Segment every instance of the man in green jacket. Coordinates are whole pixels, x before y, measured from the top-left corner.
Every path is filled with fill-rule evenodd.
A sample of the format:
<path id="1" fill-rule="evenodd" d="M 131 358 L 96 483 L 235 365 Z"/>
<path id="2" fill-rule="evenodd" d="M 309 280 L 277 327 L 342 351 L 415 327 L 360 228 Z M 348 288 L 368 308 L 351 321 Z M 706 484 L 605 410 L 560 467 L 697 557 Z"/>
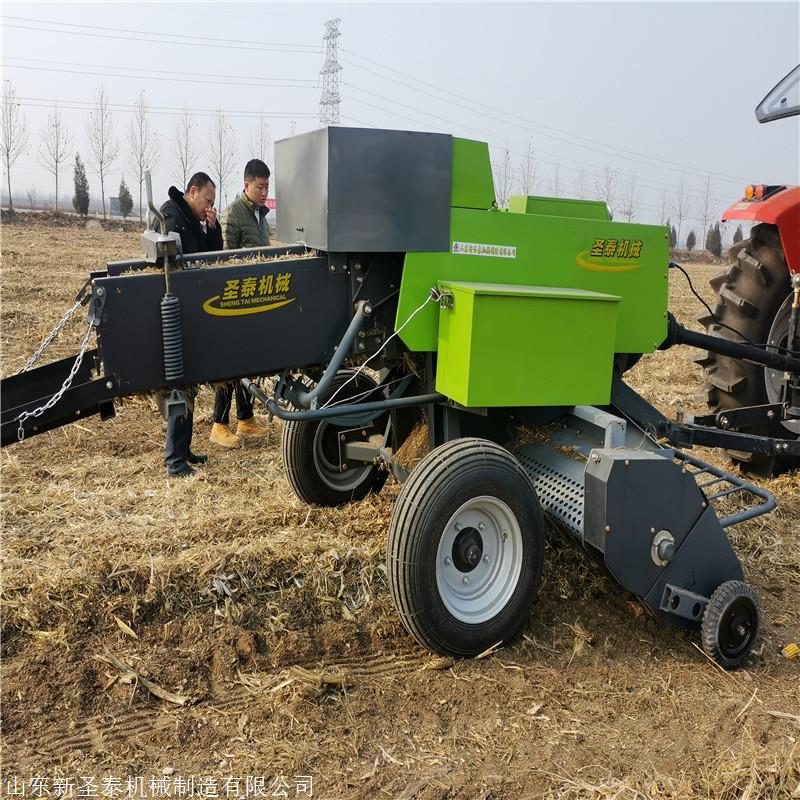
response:
<path id="1" fill-rule="evenodd" d="M 270 170 L 264 162 L 258 159 L 247 161 L 244 172 L 244 191 L 224 212 L 222 218 L 222 230 L 225 250 L 269 245 L 269 232 L 266 218 L 268 213 L 266 202 L 269 189 Z"/>
<path id="2" fill-rule="evenodd" d="M 244 191 L 223 213 L 221 223 L 225 250 L 269 245 L 266 201 L 269 188 L 270 170 L 264 162 L 258 159 L 247 161 L 244 172 Z M 224 447 L 238 447 L 241 437 L 263 435 L 268 431 L 255 422 L 253 410 L 253 400 L 238 381 L 216 388 L 213 426 L 210 437 L 211 441 Z M 229 430 L 231 402 L 235 393 L 238 423 L 235 435 Z"/>

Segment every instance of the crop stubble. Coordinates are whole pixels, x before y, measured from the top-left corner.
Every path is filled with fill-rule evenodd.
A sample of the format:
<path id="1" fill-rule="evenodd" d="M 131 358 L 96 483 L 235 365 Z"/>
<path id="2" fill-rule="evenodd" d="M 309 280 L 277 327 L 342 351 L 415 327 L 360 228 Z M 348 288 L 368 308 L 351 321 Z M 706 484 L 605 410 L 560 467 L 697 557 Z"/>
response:
<path id="1" fill-rule="evenodd" d="M 381 495 L 342 509 L 307 508 L 293 496 L 280 468 L 278 422 L 270 423 L 270 436 L 230 452 L 208 444 L 213 393 L 206 387 L 199 394 L 194 449 L 212 456 L 201 477 L 170 483 L 160 466 L 164 425 L 148 400 L 127 399 L 112 422 L 89 419 L 3 450 L 3 774 L 156 774 L 168 765 L 184 775 L 314 775 L 316 797 L 497 798 L 790 797 L 800 783 L 800 664 L 780 656 L 781 646 L 800 637 L 800 491 L 797 474 L 761 482 L 778 496 L 779 511 L 732 530 L 731 538 L 762 601 L 765 620 L 759 651 L 748 671 L 727 675 L 710 664 L 687 637 L 663 629 L 610 586 L 554 534 L 548 542 L 544 583 L 530 620 L 516 644 L 480 660 L 457 662 L 434 658 L 411 643 L 390 605 L 383 562 L 386 528 L 398 487 L 390 482 Z M 60 317 L 89 271 L 109 260 L 138 256 L 138 234 L 92 231 L 27 222 L 3 225 L 2 304 L 3 375 L 14 373 Z M 667 413 L 700 411 L 695 398 L 702 377 L 688 349 L 677 348 L 643 359 L 628 375 L 637 389 Z M 699 306 L 676 273 L 671 276 L 671 307 L 682 322 L 692 323 Z M 52 358 L 71 354 L 85 324 L 75 320 L 53 348 Z M 710 299 L 707 280 L 719 267 L 692 264 L 694 283 Z M 722 455 L 705 452 L 700 456 L 724 465 Z"/>

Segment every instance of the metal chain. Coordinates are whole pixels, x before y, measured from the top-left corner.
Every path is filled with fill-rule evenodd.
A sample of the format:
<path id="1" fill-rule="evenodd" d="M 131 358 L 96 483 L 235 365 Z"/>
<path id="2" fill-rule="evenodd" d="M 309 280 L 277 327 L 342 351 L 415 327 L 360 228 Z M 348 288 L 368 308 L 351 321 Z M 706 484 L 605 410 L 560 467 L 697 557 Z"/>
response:
<path id="1" fill-rule="evenodd" d="M 55 394 L 43 405 L 31 411 L 24 411 L 17 419 L 19 425 L 17 433 L 18 441 L 23 441 L 25 437 L 25 433 L 23 424 L 27 419 L 39 417 L 46 411 L 53 407 L 70 387 L 80 367 L 85 354 L 88 348 L 90 336 L 94 327 L 91 321 L 82 340 L 79 352 L 69 374 L 56 394 Z"/>
<path id="2" fill-rule="evenodd" d="M 23 373 L 27 371 L 38 361 L 49 346 L 58 336 L 82 304 L 82 299 L 78 299 L 75 303 L 66 313 L 61 320 L 48 335 L 34 354 L 28 360 L 23 368 L 17 374 Z"/>

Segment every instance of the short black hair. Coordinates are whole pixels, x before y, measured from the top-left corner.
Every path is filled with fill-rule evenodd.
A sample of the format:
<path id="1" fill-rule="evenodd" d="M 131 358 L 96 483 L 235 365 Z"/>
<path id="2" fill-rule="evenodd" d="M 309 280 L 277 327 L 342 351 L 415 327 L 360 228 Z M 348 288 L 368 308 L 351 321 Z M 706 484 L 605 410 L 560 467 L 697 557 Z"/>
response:
<path id="1" fill-rule="evenodd" d="M 216 185 L 207 173 L 200 171 L 202 172 L 197 172 L 192 175 L 186 187 L 185 193 L 188 193 L 192 187 L 196 187 L 200 189 L 204 188 L 206 184 L 210 182 L 216 189 Z"/>
<path id="2" fill-rule="evenodd" d="M 270 170 L 266 163 L 259 159 L 252 159 L 245 164 L 244 175 L 244 180 L 250 182 L 259 179 L 269 179 L 270 175 Z"/>

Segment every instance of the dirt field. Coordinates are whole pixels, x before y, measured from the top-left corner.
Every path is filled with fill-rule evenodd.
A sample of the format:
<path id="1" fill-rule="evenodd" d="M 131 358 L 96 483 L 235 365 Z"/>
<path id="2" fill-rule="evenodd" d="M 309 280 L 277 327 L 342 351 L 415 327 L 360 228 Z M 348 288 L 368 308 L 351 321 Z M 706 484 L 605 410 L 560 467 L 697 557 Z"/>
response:
<path id="1" fill-rule="evenodd" d="M 194 449 L 212 456 L 200 477 L 168 482 L 162 468 L 163 422 L 146 400 L 128 400 L 109 423 L 93 418 L 3 450 L 2 696 L 3 792 L 10 796 L 9 780 L 45 776 L 53 797 L 69 778 L 75 797 L 92 776 L 98 797 L 125 797 L 129 777 L 142 776 L 143 797 L 187 797 L 190 775 L 198 797 L 301 796 L 310 775 L 318 798 L 470 798 L 714 798 L 721 800 L 800 797 L 800 659 L 789 661 L 779 650 L 800 637 L 800 483 L 798 474 L 760 483 L 778 495 L 779 510 L 731 531 L 732 541 L 762 602 L 764 620 L 760 646 L 748 670 L 727 675 L 704 658 L 692 638 L 667 631 L 612 588 L 555 535 L 549 541 L 540 598 L 517 643 L 484 659 L 452 663 L 424 652 L 406 635 L 389 601 L 384 564 L 385 532 L 398 486 L 390 482 L 379 497 L 339 510 L 309 508 L 294 498 L 281 471 L 276 422 L 267 441 L 226 452 L 208 443 L 213 394 L 203 389 L 196 415 Z M 13 374 L 56 322 L 87 275 L 108 260 L 138 256 L 138 234 L 4 223 L 2 231 L 2 374 Z M 701 375 L 688 350 L 676 348 L 642 360 L 630 381 L 665 412 L 694 411 Z M 672 286 L 672 310 L 688 325 L 700 310 L 677 273 Z M 52 355 L 70 355 L 84 331 L 82 318 L 67 329 Z M 717 267 L 692 264 L 689 270 L 702 293 Z"/>

